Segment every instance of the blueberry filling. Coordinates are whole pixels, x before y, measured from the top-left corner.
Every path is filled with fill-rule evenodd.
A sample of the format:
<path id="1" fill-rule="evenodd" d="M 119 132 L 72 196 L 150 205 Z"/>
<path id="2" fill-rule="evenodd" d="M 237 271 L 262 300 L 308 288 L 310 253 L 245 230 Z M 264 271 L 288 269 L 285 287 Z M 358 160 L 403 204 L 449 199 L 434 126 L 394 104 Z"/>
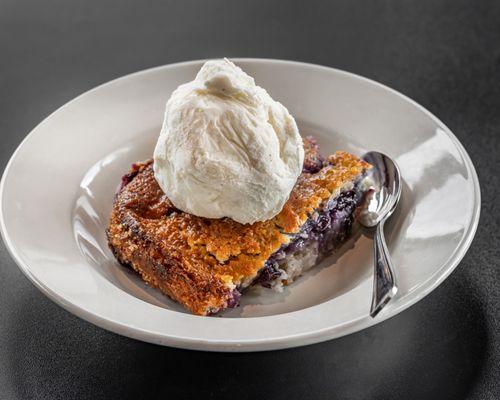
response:
<path id="1" fill-rule="evenodd" d="M 118 190 L 118 194 L 127 185 L 128 185 L 139 172 L 139 166 L 135 163 L 134 162 L 131 166 L 131 172 L 130 172 L 126 174 L 121 177 L 121 182 L 120 186 Z"/>
<path id="2" fill-rule="evenodd" d="M 275 259 L 270 258 L 265 264 L 265 265 L 261 270 L 256 278 L 252 283 L 252 285 L 260 284 L 262 286 L 267 288 L 271 288 L 271 283 L 282 275 L 279 269 L 279 265 Z"/>
<path id="3" fill-rule="evenodd" d="M 232 308 L 236 307 L 239 303 L 241 296 L 241 294 L 239 290 L 237 289 L 233 289 L 227 302 L 227 308 Z"/>
<path id="4" fill-rule="evenodd" d="M 311 174 L 319 172 L 323 167 L 325 162 L 324 158 L 321 156 L 318 149 L 318 145 L 315 138 L 309 135 L 306 142 L 312 151 L 309 151 L 307 156 L 304 158 L 303 172 L 307 173 L 311 173 Z"/>
<path id="5" fill-rule="evenodd" d="M 271 255 L 257 277 L 252 283 L 252 285 L 259 284 L 265 287 L 270 288 L 275 280 L 279 278 L 282 274 L 280 266 L 286 264 L 288 258 L 314 243 L 317 242 L 318 246 L 318 259 L 324 257 L 334 249 L 338 247 L 346 240 L 350 233 L 354 218 L 354 211 L 361 202 L 363 197 L 363 193 L 360 189 L 357 183 L 352 190 L 343 192 L 333 199 L 329 201 L 323 209 L 318 211 L 313 215 L 308 220 L 290 243 L 284 245 L 277 251 Z"/>
<path id="6" fill-rule="evenodd" d="M 305 160 L 303 167 L 303 172 L 309 173 L 313 174 L 319 172 L 323 167 L 324 163 L 324 159 L 320 156 L 315 156 L 313 157 L 309 157 L 309 158 Z"/>

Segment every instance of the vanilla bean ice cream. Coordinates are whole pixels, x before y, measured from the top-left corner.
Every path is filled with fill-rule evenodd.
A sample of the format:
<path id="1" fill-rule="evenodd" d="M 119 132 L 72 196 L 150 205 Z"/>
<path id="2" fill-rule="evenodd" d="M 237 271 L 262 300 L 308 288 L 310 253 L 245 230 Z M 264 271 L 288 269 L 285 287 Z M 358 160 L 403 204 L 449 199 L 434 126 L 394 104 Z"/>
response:
<path id="1" fill-rule="evenodd" d="M 228 217 L 240 223 L 251 223 L 270 219 L 280 212 L 288 198 L 302 169 L 304 154 L 303 145 L 295 120 L 284 106 L 270 97 L 266 90 L 256 85 L 253 79 L 230 61 L 225 59 L 209 61 L 204 64 L 194 80 L 178 87 L 167 102 L 163 126 L 154 153 L 154 171 L 157 182 L 175 206 L 181 210 L 199 216 L 210 218 Z"/>

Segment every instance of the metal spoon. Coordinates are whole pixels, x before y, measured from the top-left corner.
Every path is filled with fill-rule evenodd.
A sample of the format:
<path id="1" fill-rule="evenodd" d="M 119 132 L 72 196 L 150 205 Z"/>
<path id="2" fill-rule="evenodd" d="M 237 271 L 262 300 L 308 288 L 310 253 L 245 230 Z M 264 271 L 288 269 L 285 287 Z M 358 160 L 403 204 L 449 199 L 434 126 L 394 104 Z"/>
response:
<path id="1" fill-rule="evenodd" d="M 359 221 L 365 228 L 374 228 L 374 279 L 372 301 L 370 313 L 371 317 L 375 317 L 397 292 L 397 288 L 394 270 L 389 255 L 384 234 L 384 225 L 386 221 L 392 214 L 396 208 L 401 195 L 401 178 L 399 169 L 392 159 L 381 153 L 374 151 L 364 154 L 363 159 L 374 167 L 368 173 L 373 182 L 373 189 L 360 215 Z"/>

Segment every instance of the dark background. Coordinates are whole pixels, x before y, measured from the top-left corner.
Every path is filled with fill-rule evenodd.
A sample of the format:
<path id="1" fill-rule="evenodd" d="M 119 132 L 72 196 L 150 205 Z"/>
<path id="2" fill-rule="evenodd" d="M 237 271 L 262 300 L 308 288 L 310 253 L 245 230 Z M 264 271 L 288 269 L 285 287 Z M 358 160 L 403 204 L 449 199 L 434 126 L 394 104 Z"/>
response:
<path id="1" fill-rule="evenodd" d="M 400 315 L 367 330 L 337 340 L 301 348 L 265 353 L 241 354 L 214 354 L 158 347 L 109 333 L 69 314 L 48 300 L 23 277 L 0 241 L 0 399 L 200 398 L 227 399 L 500 399 L 500 236 L 498 228 L 500 217 L 500 2 L 488 1 L 234 1 L 8 1 L 0 0 L 0 172 L 23 137 L 42 119 L 75 96 L 103 82 L 145 68 L 183 60 L 227 56 L 283 58 L 333 66 L 372 78 L 400 91 L 422 104 L 446 123 L 468 150 L 479 174 L 482 190 L 482 216 L 474 243 L 456 271 L 432 294 Z"/>

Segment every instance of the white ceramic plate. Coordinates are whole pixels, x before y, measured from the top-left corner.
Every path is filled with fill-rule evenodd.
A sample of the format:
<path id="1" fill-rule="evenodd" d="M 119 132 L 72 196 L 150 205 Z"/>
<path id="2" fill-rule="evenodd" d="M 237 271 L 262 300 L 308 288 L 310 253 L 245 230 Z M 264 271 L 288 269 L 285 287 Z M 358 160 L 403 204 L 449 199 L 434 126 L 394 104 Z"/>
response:
<path id="1" fill-rule="evenodd" d="M 404 184 L 402 203 L 387 228 L 388 245 L 398 272 L 400 294 L 374 319 L 369 318 L 372 283 L 372 252 L 370 240 L 359 236 L 351 241 L 338 256 L 330 258 L 289 286 L 283 294 L 263 290 L 246 293 L 241 306 L 218 317 L 202 317 L 190 315 L 174 302 L 147 286 L 133 273 L 117 264 L 107 247 L 104 233 L 114 194 L 121 176 L 132 162 L 150 157 L 161 126 L 165 102 L 176 87 L 194 77 L 203 61 L 196 61 L 170 65 L 139 72 L 113 81 L 84 94 L 57 110 L 32 131 L 15 152 L 3 175 L 0 193 L 1 232 L 10 253 L 26 276 L 49 297 L 71 312 L 106 329 L 131 337 L 158 344 L 195 349 L 229 351 L 268 350 L 302 345 L 334 338 L 371 326 L 400 312 L 422 298 L 440 284 L 455 268 L 469 247 L 477 226 L 480 209 L 480 190 L 475 170 L 463 147 L 445 125 L 418 104 L 391 89 L 370 80 L 338 70 L 309 64 L 276 60 L 243 59 L 235 61 L 275 98 L 285 104 L 297 120 L 302 133 L 316 135 L 324 155 L 340 148 L 360 155 L 369 150 L 383 151 L 395 159 L 401 168 Z"/>

